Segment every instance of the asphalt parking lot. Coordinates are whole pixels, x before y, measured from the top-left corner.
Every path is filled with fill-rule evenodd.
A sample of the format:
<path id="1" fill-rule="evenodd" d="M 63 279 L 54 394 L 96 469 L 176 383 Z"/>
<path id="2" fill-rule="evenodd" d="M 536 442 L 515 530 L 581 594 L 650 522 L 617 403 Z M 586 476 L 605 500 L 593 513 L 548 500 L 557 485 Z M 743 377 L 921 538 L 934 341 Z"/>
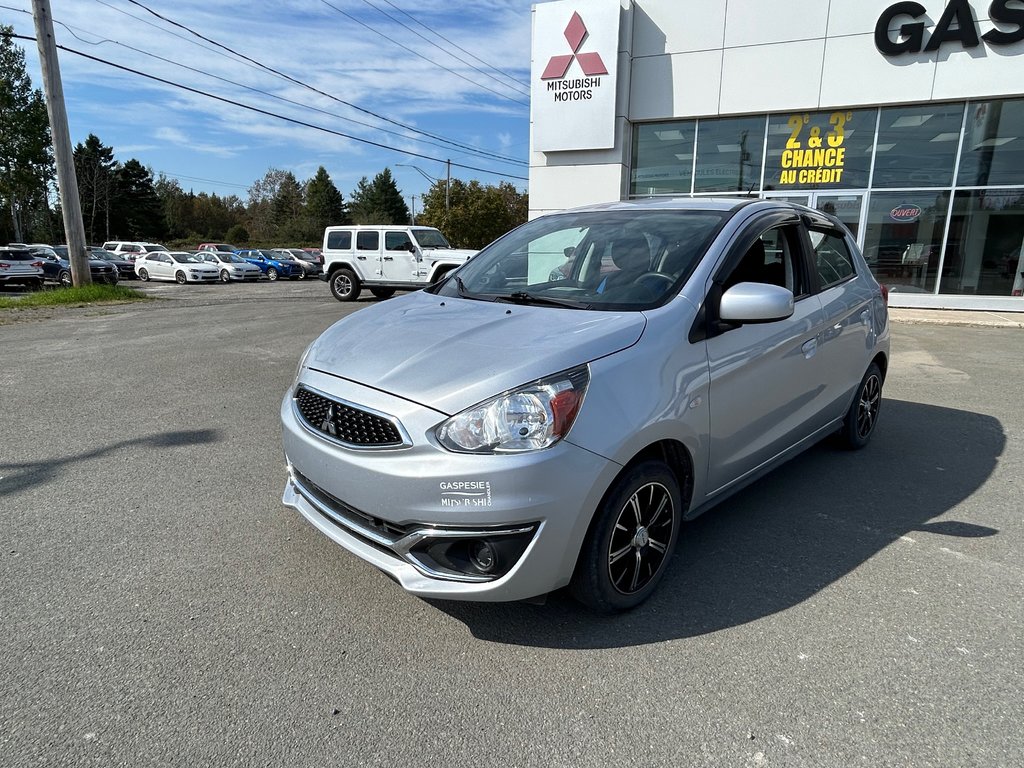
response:
<path id="1" fill-rule="evenodd" d="M 281 284 L 144 287 L 163 302 L 0 315 L 0 616 L 0 765 L 199 766 L 213 765 L 550 766 L 1019 766 L 1024 764 L 1024 376 L 1024 330 L 903 324 L 893 326 L 893 355 L 879 430 L 868 450 L 849 454 L 823 443 L 685 528 L 679 551 L 656 597 L 629 615 L 597 619 L 558 593 L 544 605 L 479 605 L 420 601 L 325 538 L 279 502 L 285 479 L 277 411 L 303 347 L 338 317 L 372 303 L 339 304 L 319 280 Z"/>

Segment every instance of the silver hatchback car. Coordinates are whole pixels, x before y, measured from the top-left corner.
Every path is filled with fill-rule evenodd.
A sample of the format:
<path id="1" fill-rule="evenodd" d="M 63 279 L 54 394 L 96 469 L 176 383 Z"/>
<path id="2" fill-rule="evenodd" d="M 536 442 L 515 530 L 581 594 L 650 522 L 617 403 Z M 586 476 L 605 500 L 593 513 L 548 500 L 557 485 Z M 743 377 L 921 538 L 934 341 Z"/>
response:
<path id="1" fill-rule="evenodd" d="M 388 573 L 407 590 L 422 597 L 490 601 L 533 598 L 564 586 L 590 607 L 607 612 L 630 609 L 649 597 L 666 571 L 684 521 L 697 516 L 775 466 L 834 432 L 852 449 L 869 443 L 878 418 L 890 347 L 886 301 L 850 234 L 835 218 L 805 207 L 767 200 L 678 199 L 623 202 L 567 211 L 533 220 L 494 242 L 449 277 L 425 290 L 371 306 L 336 323 L 307 348 L 281 409 L 288 474 L 283 500 L 339 545 Z"/>

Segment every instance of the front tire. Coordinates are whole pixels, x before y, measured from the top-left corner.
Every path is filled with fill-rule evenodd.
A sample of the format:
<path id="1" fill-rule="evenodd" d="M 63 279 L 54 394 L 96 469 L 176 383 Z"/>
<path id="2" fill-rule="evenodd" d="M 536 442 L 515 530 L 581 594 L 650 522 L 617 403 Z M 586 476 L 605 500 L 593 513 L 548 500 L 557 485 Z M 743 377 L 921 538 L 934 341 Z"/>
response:
<path id="1" fill-rule="evenodd" d="M 144 268 L 139 270 L 138 275 L 140 280 L 144 282 L 148 282 L 150 278 L 148 271 Z"/>
<path id="2" fill-rule="evenodd" d="M 332 293 L 337 300 L 344 302 L 353 301 L 357 299 L 361 289 L 361 285 L 358 277 L 349 268 L 340 268 L 330 276 L 330 286 Z"/>
<path id="3" fill-rule="evenodd" d="M 222 269 L 219 274 L 220 281 L 223 283 L 230 283 L 230 274 L 228 270 Z"/>
<path id="4" fill-rule="evenodd" d="M 375 287 L 370 289 L 372 295 L 381 300 L 385 300 L 393 296 L 396 290 L 393 288 L 379 288 Z"/>
<path id="5" fill-rule="evenodd" d="M 876 426 L 881 407 L 882 375 L 879 366 L 875 363 L 871 363 L 862 380 L 842 426 L 841 437 L 844 447 L 854 451 L 865 447 L 870 441 Z"/>
<path id="6" fill-rule="evenodd" d="M 664 574 L 675 550 L 683 515 L 682 500 L 677 477 L 663 461 L 649 460 L 628 469 L 616 480 L 599 507 L 583 544 L 570 586 L 571 594 L 583 604 L 600 613 L 614 613 L 632 609 L 644 602 L 654 591 Z"/>
<path id="7" fill-rule="evenodd" d="M 272 282 L 278 280 L 279 274 L 277 269 L 273 267 L 269 267 L 267 271 L 267 275 L 268 279 Z"/>
<path id="8" fill-rule="evenodd" d="M 180 270 L 175 273 L 175 279 L 178 284 L 182 285 L 186 284 L 187 280 L 187 275 L 182 271 Z"/>

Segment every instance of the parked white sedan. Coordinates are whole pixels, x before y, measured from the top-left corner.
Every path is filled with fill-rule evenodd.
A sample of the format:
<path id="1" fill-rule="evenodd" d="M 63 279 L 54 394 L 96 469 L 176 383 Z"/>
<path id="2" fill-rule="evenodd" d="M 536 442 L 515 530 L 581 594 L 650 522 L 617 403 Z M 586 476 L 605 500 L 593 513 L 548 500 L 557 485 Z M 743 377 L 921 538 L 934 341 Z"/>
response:
<path id="1" fill-rule="evenodd" d="M 225 283 L 231 281 L 259 281 L 262 276 L 262 271 L 257 267 L 232 253 L 212 251 L 202 251 L 195 254 L 197 258 L 217 268 L 220 281 Z"/>
<path id="2" fill-rule="evenodd" d="M 192 253 L 172 251 L 157 251 L 139 255 L 134 264 L 135 272 L 142 281 L 155 280 L 175 281 L 181 284 L 192 282 L 217 282 L 219 274 L 217 267 L 203 261 Z"/>

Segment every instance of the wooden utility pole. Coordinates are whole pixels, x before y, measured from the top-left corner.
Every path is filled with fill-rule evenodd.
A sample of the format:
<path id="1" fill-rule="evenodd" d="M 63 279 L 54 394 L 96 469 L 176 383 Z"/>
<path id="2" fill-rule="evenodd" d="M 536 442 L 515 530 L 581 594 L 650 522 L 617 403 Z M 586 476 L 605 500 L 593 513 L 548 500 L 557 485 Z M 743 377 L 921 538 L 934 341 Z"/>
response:
<path id="1" fill-rule="evenodd" d="M 73 283 L 77 286 L 89 285 L 92 281 L 86 249 L 85 235 L 61 79 L 49 0 L 32 0 L 35 28 L 58 180 L 58 187 L 61 203 Z"/>

